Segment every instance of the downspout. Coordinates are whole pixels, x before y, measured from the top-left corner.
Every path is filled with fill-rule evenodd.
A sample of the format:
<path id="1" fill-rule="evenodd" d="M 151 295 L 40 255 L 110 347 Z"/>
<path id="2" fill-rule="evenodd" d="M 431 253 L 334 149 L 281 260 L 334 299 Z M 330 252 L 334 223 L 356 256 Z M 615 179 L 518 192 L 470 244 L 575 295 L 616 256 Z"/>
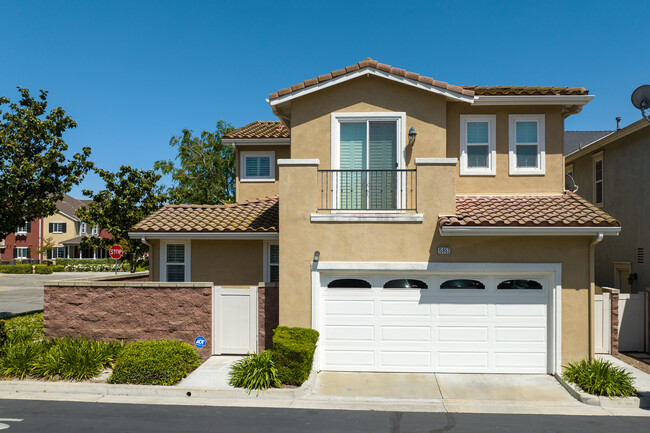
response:
<path id="1" fill-rule="evenodd" d="M 589 248 L 589 278 L 590 278 L 589 295 L 589 358 L 594 360 L 595 356 L 595 282 L 595 245 L 602 241 L 604 236 L 604 232 L 599 232 L 590 243 Z"/>

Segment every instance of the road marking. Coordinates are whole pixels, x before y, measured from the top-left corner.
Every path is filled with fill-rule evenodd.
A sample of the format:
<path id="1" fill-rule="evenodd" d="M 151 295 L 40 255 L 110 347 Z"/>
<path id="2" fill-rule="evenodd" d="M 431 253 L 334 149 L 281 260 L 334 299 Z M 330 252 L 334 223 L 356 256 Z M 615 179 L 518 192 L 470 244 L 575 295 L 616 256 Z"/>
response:
<path id="1" fill-rule="evenodd" d="M 3 423 L 6 422 L 19 422 L 23 421 L 23 419 L 5 418 L 0 418 L 0 430 L 5 430 L 10 428 L 10 425 Z"/>

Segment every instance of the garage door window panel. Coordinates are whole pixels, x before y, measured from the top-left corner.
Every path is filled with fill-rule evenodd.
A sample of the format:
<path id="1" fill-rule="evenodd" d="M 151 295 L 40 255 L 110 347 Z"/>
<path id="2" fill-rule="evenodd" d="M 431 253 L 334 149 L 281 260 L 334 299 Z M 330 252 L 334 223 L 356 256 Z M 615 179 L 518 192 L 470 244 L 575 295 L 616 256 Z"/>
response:
<path id="1" fill-rule="evenodd" d="M 409 279 L 403 278 L 405 279 L 394 279 L 386 282 L 383 287 L 387 289 L 390 288 L 396 289 L 401 288 L 407 289 L 411 288 L 424 289 L 428 289 L 428 285 L 424 281 L 416 279 Z"/>
<path id="2" fill-rule="evenodd" d="M 502 290 L 525 291 L 530 290 L 539 291 L 543 290 L 542 284 L 537 281 L 533 280 L 521 279 L 508 279 L 500 282 L 497 286 L 497 290 Z"/>
<path id="3" fill-rule="evenodd" d="M 371 288 L 371 284 L 367 281 L 362 279 L 357 279 L 350 278 L 346 279 L 337 279 L 330 282 L 327 287 L 330 288 Z"/>
<path id="4" fill-rule="evenodd" d="M 485 290 L 485 285 L 482 281 L 467 279 L 450 279 L 445 281 L 440 285 L 440 289 L 445 290 Z"/>

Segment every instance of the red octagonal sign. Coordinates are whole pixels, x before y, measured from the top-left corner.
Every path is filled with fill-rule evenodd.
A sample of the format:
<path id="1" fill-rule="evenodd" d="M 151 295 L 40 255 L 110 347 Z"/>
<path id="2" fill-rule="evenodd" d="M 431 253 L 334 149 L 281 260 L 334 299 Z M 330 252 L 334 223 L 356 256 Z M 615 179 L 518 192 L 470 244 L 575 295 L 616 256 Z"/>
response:
<path id="1" fill-rule="evenodd" d="M 123 253 L 123 248 L 119 245 L 113 245 L 109 250 L 109 254 L 111 258 L 115 259 L 119 259 L 122 257 Z"/>

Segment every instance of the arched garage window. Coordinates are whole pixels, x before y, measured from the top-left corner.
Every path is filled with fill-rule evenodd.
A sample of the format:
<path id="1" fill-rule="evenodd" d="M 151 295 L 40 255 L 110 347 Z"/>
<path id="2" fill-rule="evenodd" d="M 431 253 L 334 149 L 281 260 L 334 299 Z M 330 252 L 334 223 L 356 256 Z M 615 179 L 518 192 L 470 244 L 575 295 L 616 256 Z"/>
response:
<path id="1" fill-rule="evenodd" d="M 384 288 L 412 288 L 427 289 L 428 285 L 421 280 L 411 279 L 396 279 L 388 281 L 384 284 Z"/>
<path id="2" fill-rule="evenodd" d="M 456 279 L 452 280 L 448 280 L 441 284 L 440 288 L 443 289 L 485 289 L 485 285 L 479 281 L 475 280 L 463 279 Z"/>
<path id="3" fill-rule="evenodd" d="M 542 290 L 542 286 L 539 282 L 532 280 L 505 280 L 498 284 L 497 289 L 500 290 Z"/>
<path id="4" fill-rule="evenodd" d="M 370 283 L 365 280 L 359 279 L 337 279 L 330 282 L 327 287 L 330 288 L 371 288 Z"/>

